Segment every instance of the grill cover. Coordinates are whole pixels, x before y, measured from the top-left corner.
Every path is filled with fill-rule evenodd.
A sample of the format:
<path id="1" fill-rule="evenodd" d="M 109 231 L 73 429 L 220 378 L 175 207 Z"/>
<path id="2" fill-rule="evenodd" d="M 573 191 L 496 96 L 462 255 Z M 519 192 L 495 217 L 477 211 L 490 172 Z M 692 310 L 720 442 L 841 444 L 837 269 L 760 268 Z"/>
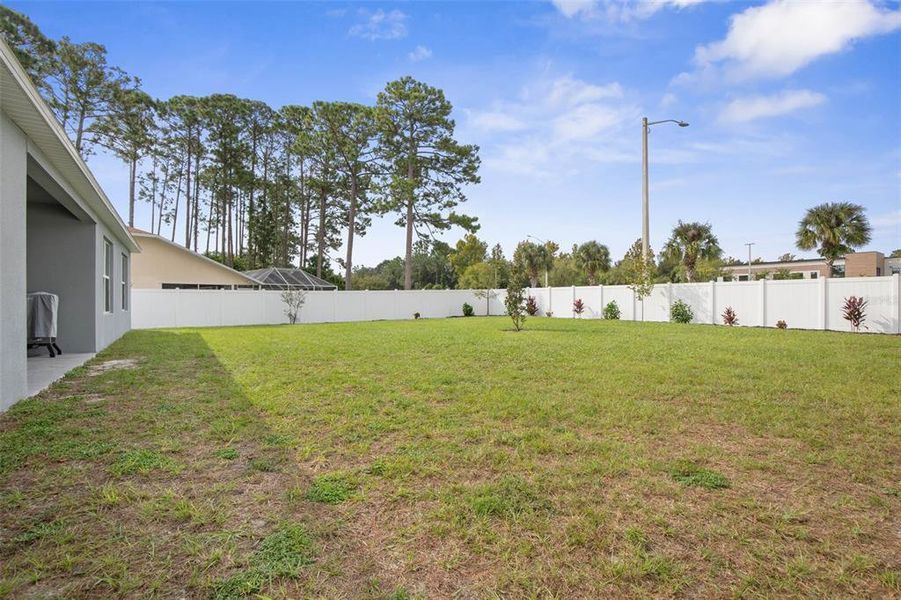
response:
<path id="1" fill-rule="evenodd" d="M 29 339 L 53 338 L 57 336 L 58 295 L 45 292 L 27 293 L 27 318 L 28 327 L 27 331 Z"/>

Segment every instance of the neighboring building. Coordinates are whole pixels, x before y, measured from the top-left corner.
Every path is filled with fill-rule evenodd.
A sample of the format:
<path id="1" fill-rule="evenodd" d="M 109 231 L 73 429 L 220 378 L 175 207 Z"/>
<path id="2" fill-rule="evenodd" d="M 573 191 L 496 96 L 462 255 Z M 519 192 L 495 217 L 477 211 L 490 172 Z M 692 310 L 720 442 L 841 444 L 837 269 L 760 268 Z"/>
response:
<path id="1" fill-rule="evenodd" d="M 300 268 L 283 268 L 271 267 L 244 272 L 244 274 L 258 281 L 264 289 L 282 290 L 287 289 L 314 290 L 336 290 L 337 286 L 325 280 L 310 274 Z"/>
<path id="2" fill-rule="evenodd" d="M 140 250 L 104 193 L 7 45 L 0 41 L 0 411 L 34 391 L 36 376 L 28 371 L 39 361 L 55 360 L 51 367 L 71 365 L 72 352 L 87 357 L 108 345 L 130 329 L 130 284 L 131 254 Z M 57 342 L 66 355 L 61 359 L 26 359 L 26 293 L 30 291 L 50 292 L 59 295 Z"/>
<path id="3" fill-rule="evenodd" d="M 833 265 L 836 272 L 846 277 L 862 277 L 889 275 L 901 272 L 901 257 L 887 259 L 881 252 L 869 251 L 867 252 L 851 253 L 835 260 Z M 752 280 L 764 277 L 769 279 L 785 277 L 790 278 L 818 278 L 831 276 L 825 260 L 821 258 L 786 261 L 756 262 L 751 264 Z M 724 270 L 734 278 L 741 281 L 748 280 L 748 263 L 741 263 L 725 266 Z"/>
<path id="4" fill-rule="evenodd" d="M 134 257 L 133 274 L 133 287 L 137 289 L 252 289 L 260 287 L 256 280 L 223 264 L 168 240 L 164 237 L 131 227 L 131 232 L 141 244 L 142 252 Z"/>

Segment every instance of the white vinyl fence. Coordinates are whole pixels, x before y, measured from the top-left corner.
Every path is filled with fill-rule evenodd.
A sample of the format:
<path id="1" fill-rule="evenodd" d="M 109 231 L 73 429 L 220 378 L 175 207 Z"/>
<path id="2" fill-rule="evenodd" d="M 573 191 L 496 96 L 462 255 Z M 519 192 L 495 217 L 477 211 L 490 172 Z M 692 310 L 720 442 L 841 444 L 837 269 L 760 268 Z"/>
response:
<path id="1" fill-rule="evenodd" d="M 691 305 L 696 323 L 721 324 L 723 311 L 730 305 L 738 315 L 739 325 L 774 327 L 777 321 L 785 320 L 789 328 L 850 331 L 850 324 L 841 317 L 843 298 L 862 295 L 868 302 L 866 326 L 870 332 L 901 333 L 901 277 L 897 275 L 882 277 L 740 282 L 719 282 L 657 285 L 644 301 L 638 301 L 628 286 L 595 286 L 540 288 L 526 290 L 537 302 L 542 316 L 549 310 L 556 318 L 573 318 L 573 301 L 580 298 L 586 306 L 582 318 L 602 318 L 603 306 L 615 300 L 624 320 L 668 321 L 670 305 L 679 299 Z M 286 323 L 285 307 L 278 291 L 228 290 L 157 290 L 133 289 L 132 294 L 132 326 L 136 329 L 171 327 L 195 327 Z M 424 318 L 442 318 L 462 315 L 462 303 L 472 304 L 477 315 L 503 315 L 505 290 L 491 290 L 489 298 L 475 290 L 416 290 L 412 291 L 330 291 L 308 292 L 298 322 L 308 323 L 412 319 L 417 312 Z"/>

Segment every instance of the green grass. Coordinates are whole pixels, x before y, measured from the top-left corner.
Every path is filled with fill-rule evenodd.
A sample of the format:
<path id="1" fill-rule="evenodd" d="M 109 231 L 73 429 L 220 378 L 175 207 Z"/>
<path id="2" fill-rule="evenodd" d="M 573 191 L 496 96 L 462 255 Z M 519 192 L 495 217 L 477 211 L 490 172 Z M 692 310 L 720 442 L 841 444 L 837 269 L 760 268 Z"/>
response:
<path id="1" fill-rule="evenodd" d="M 901 379 L 901 337 L 590 320 L 530 319 L 518 334 L 504 317 L 415 321 L 131 332 L 94 360 L 137 359 L 137 366 L 89 376 L 83 368 L 34 399 L 20 403 L 0 418 L 0 597 L 315 597 L 379 598 L 472 597 L 891 597 L 901 590 L 897 523 L 901 521 Z"/>
<path id="2" fill-rule="evenodd" d="M 315 502 L 320 502 L 330 504 L 338 504 L 343 502 L 352 496 L 357 489 L 358 485 L 355 478 L 345 473 L 332 473 L 316 477 L 312 482 L 305 495 L 305 499 Z"/>

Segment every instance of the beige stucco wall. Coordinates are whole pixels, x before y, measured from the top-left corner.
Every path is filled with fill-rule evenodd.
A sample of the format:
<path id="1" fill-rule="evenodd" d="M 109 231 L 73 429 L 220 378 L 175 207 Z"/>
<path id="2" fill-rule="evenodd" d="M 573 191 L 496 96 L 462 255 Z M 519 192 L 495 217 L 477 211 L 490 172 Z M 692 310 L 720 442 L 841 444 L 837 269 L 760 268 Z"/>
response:
<path id="1" fill-rule="evenodd" d="M 233 284 L 246 285 L 252 282 L 225 267 L 220 267 L 189 251 L 178 248 L 156 237 L 135 236 L 142 249 L 139 254 L 132 254 L 132 287 L 138 289 L 160 289 L 163 283 L 188 284 L 209 284 L 220 285 Z"/>
<path id="2" fill-rule="evenodd" d="M 863 277 L 870 276 L 885 275 L 885 259 L 883 253 L 872 251 L 848 254 L 845 258 L 845 277 Z"/>

